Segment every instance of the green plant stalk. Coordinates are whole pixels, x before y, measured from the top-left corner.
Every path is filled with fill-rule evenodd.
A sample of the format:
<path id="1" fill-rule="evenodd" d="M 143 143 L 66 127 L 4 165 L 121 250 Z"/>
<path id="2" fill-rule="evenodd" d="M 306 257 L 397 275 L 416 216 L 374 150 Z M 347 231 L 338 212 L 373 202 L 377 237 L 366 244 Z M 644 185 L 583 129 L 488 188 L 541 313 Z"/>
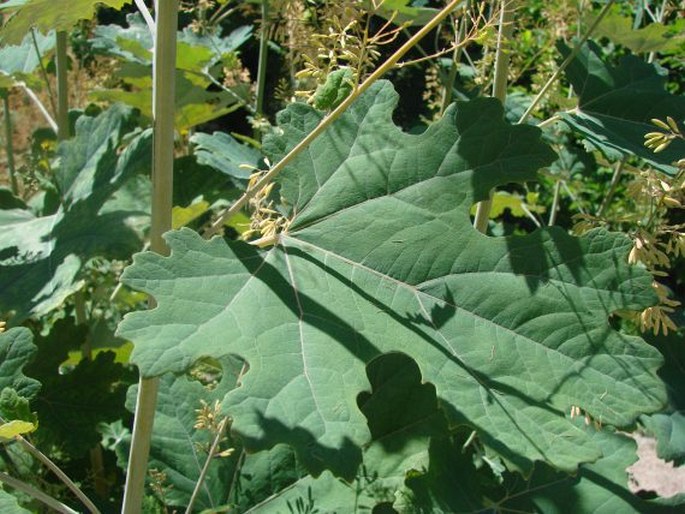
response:
<path id="1" fill-rule="evenodd" d="M 55 511 L 64 514 L 78 514 L 78 512 L 72 509 L 58 500 L 27 484 L 4 473 L 0 472 L 0 481 L 5 483 L 9 486 L 22 492 L 43 503 Z"/>
<path id="2" fill-rule="evenodd" d="M 272 180 L 300 153 L 335 121 L 339 118 L 342 114 L 355 100 L 388 71 L 414 46 L 440 23 L 460 4 L 462 0 L 453 0 L 407 41 L 363 82 L 335 109 L 318 124 L 310 133 L 276 164 L 256 183 L 254 187 L 245 192 L 231 207 L 224 211 L 211 226 L 204 231 L 204 237 L 208 238 L 220 231 L 225 222 L 242 209 L 252 197 Z"/>
<path id="3" fill-rule="evenodd" d="M 153 130 L 152 201 L 150 247 L 152 251 L 162 254 L 168 254 L 168 249 L 161 235 L 172 228 L 175 101 L 176 40 L 178 20 L 178 0 L 157 0 L 155 13 L 156 17 L 155 51 L 153 59 Z M 160 378 L 140 378 L 123 503 L 122 514 L 135 514 L 140 512 L 145 492 L 145 481 Z M 150 306 L 154 308 L 154 300 L 150 299 Z"/>
<path id="4" fill-rule="evenodd" d="M 507 78 L 509 67 L 509 53 L 506 47 L 513 34 L 513 30 L 514 26 L 513 22 L 514 16 L 513 0 L 502 0 L 501 4 L 495 65 L 495 72 L 493 88 L 493 97 L 497 98 L 504 105 L 506 98 L 507 82 Z M 490 213 L 492 206 L 493 191 L 490 191 L 488 198 L 478 203 L 474 222 L 474 227 L 482 233 L 486 232 Z"/>
<path id="5" fill-rule="evenodd" d="M 518 121 L 519 124 L 524 123 L 528 118 L 551 87 L 575 58 L 581 50 L 583 45 L 592 34 L 616 0 L 608 0 L 602 9 L 594 22 L 587 30 L 580 40 L 577 41 L 572 51 L 548 80 Z"/>
<path id="6" fill-rule="evenodd" d="M 184 514 L 192 514 L 193 510 L 193 506 L 208 473 L 210 464 L 216 453 L 216 451 L 226 428 L 229 418 L 225 417 L 220 423 L 217 429 L 217 432 L 208 453 L 207 457 L 193 491 L 187 507 Z"/>
<path id="7" fill-rule="evenodd" d="M 57 133 L 58 129 L 58 126 L 56 122 L 45 106 L 37 96 L 24 82 L 19 82 L 15 84 L 24 90 L 26 94 L 34 103 L 38 108 L 41 113 L 54 132 Z"/>
<path id="8" fill-rule="evenodd" d="M 85 506 L 94 514 L 100 514 L 99 510 L 93 503 L 68 476 L 48 457 L 21 435 L 14 438 L 18 443 L 24 447 L 30 454 L 44 465 L 64 483 Z M 6 420 L 0 420 L 2 423 Z"/>
<path id="9" fill-rule="evenodd" d="M 262 0 L 261 5 L 261 17 L 260 38 L 258 62 L 257 81 L 257 88 L 255 106 L 255 113 L 257 117 L 263 116 L 266 73 L 268 53 L 268 4 L 269 0 Z M 260 129 L 255 129 L 255 138 L 258 139 Z"/>
<path id="10" fill-rule="evenodd" d="M 30 31 L 35 52 L 40 66 L 42 76 L 45 83 L 52 110 L 55 115 L 57 115 L 57 108 L 55 100 L 55 96 L 52 90 L 47 71 L 43 63 L 42 57 L 38 45 L 35 34 L 35 29 L 31 27 L 31 31 Z"/>
<path id="11" fill-rule="evenodd" d="M 548 223 L 548 226 L 553 226 L 555 223 L 559 208 L 560 193 L 563 180 L 560 179 L 556 181 L 554 190 L 553 199 L 550 215 Z"/>
<path id="12" fill-rule="evenodd" d="M 464 16 L 459 26 L 457 36 L 456 45 L 453 53 L 451 65 L 447 80 L 443 87 L 443 95 L 440 112 L 441 116 L 445 111 L 447 107 L 451 102 L 453 94 L 453 88 L 456 78 L 458 70 L 458 65 L 463 48 L 461 44 L 466 35 L 466 16 Z M 467 2 L 465 9 L 469 8 Z"/>
<path id="13" fill-rule="evenodd" d="M 4 116 L 4 120 L 6 135 L 6 149 L 8 169 L 12 193 L 16 196 L 18 196 L 18 184 L 17 182 L 14 158 L 13 137 L 13 133 L 12 124 L 9 101 L 9 91 L 5 89 L 1 89 L 0 94 L 3 98 Z"/>
<path id="14" fill-rule="evenodd" d="M 57 136 L 60 141 L 68 139 L 69 135 L 69 124 L 68 111 L 69 107 L 68 100 L 68 68 L 67 45 L 67 34 L 64 30 L 56 33 L 56 56 L 55 60 L 56 64 L 57 88 L 57 104 L 56 119 L 58 127 Z"/>
<path id="15" fill-rule="evenodd" d="M 623 172 L 627 157 L 625 157 L 617 163 L 614 173 L 612 177 L 609 189 L 600 207 L 597 212 L 597 217 L 601 217 L 604 213 L 610 202 L 614 194 Z"/>

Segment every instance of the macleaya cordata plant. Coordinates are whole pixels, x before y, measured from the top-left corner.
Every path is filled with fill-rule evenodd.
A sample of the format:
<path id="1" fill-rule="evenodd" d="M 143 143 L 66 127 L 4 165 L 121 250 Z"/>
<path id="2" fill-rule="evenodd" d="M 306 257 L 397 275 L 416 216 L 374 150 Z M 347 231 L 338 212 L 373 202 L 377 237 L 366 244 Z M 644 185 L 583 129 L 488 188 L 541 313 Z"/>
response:
<path id="1" fill-rule="evenodd" d="M 271 37 L 287 45 L 277 32 L 309 33 L 317 20 L 300 32 L 294 20 L 278 21 L 278 12 L 340 15 L 321 22 L 328 31 L 308 43 L 315 53 L 297 62 L 293 46 L 283 52 L 287 66 L 301 65 L 302 101 L 288 105 L 269 128 L 260 119 L 249 149 L 224 134 L 195 134 L 188 149 L 207 169 L 219 166 L 243 188 L 199 233 L 183 226 L 171 213 L 210 206 L 204 197 L 184 209 L 174 207 L 173 170 L 189 164 L 174 154 L 178 78 L 205 85 L 210 73 L 240 59 L 190 45 L 206 35 L 214 47 L 221 42 L 213 31 L 233 10 L 229 1 L 186 4 L 187 13 L 198 16 L 178 44 L 178 0 L 156 0 L 154 17 L 142 0 L 135 1 L 145 23 L 131 17 L 124 35 L 112 25 L 96 34 L 100 48 L 147 63 L 148 29 L 153 37 L 152 132 L 131 130 L 132 110 L 120 105 L 77 121 L 73 139 L 60 143 L 55 178 L 62 202 L 54 215 L 13 208 L 0 210 L 0 284 L 9 292 L 0 307 L 15 310 L 9 325 L 47 313 L 72 294 L 79 323 L 81 261 L 99 255 L 105 232 L 115 246 L 138 247 L 123 236 L 129 213 L 107 210 L 107 199 L 147 168 L 152 147 L 152 195 L 150 249 L 136 255 L 122 277 L 124 285 L 149 297 L 149 309 L 126 314 L 116 333 L 135 345 L 130 360 L 141 373 L 125 404 L 135 414 L 132 434 L 118 421 L 99 425 L 104 444 L 127 466 L 122 513 L 183 509 L 190 512 L 412 512 L 545 511 L 669 512 L 685 504 L 683 497 L 649 500 L 628 493 L 626 468 L 635 460 L 635 443 L 623 434 L 639 423 L 681 434 L 679 412 L 663 411 L 671 384 L 658 375 L 664 351 L 621 326 L 614 314 L 665 312 L 664 293 L 653 285 L 663 245 L 679 256 L 679 241 L 646 245 L 647 234 L 631 238 L 598 225 L 577 237 L 554 225 L 516 236 L 489 236 L 491 191 L 505 184 L 531 182 L 557 159 L 542 133 L 558 122 L 615 165 L 615 177 L 596 218 L 609 213 L 620 176 L 641 158 L 653 167 L 637 195 L 658 195 L 657 226 L 677 232 L 680 226 L 666 224 L 667 210 L 682 202 L 682 174 L 672 157 L 683 150 L 681 127 L 685 105 L 666 91 L 653 66 L 631 55 L 611 64 L 590 38 L 614 4 L 609 0 L 571 48 L 560 44 L 561 63 L 536 97 L 513 116 L 505 111 L 511 39 L 515 37 L 518 2 L 493 1 L 488 19 L 483 5 L 454 0 L 435 10 L 405 0 L 359 1 L 327 6 L 327 2 L 263 1 L 244 7 L 261 19 L 256 98 L 242 101 L 250 115 L 264 116 Z M 19 446 L 56 474 L 88 510 L 99 508 L 27 440 L 42 422 L 31 409 L 41 387 L 28 370 L 37 350 L 27 327 L 0 327 L 0 412 L 6 420 L 0 441 Z M 439 118 L 422 131 L 404 132 L 392 119 L 401 97 L 382 75 L 442 55 L 452 55 Z M 471 40 L 494 46 L 493 97 L 451 103 L 462 51 Z M 534 126 L 532 117 L 551 87 L 564 75 L 579 98 L 578 105 Z M 412 61 L 399 60 L 456 12 L 453 44 Z M 74 512 L 68 501 L 54 498 L 3 471 L 0 480 L 59 511 Z M 55 12 L 44 0 L 33 0 L 7 24 L 7 33 L 17 36 L 40 6 Z M 220 237 L 245 208 L 253 212 L 239 239 Z M 24 503 L 0 489 L 0 507 L 21 513 Z M 667 445 L 674 461 L 685 455 L 675 440 Z M 192 49 L 178 70 L 177 49 Z M 681 352 L 661 371 L 670 377 Z M 57 42 L 57 82 L 64 56 Z M 62 320 L 52 330 L 73 337 Z M 91 10 L 97 2 L 79 0 L 78 9 Z M 42 15 L 33 23 L 42 31 L 50 17 Z M 37 277 L 48 277 L 53 293 L 46 292 Z M 497 26 L 497 41 L 480 36 Z M 400 47 L 378 65 L 391 43 Z M 55 368 L 61 359 L 38 354 Z M 651 325 L 677 329 L 661 318 Z M 16 234 L 33 234 L 18 243 Z"/>

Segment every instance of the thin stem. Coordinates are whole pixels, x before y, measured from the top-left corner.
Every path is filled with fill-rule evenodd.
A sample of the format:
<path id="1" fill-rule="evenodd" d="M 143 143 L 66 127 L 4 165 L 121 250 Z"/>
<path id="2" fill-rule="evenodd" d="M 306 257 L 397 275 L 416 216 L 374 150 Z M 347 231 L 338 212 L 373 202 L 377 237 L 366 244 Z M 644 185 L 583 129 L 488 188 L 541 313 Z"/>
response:
<path id="1" fill-rule="evenodd" d="M 57 134 L 60 141 L 68 139 L 69 135 L 68 100 L 68 70 L 67 47 L 67 34 L 64 30 L 56 33 L 56 54 L 55 61 L 56 65 L 57 87 L 57 109 L 56 113 L 58 129 Z"/>
<path id="2" fill-rule="evenodd" d="M 0 95 L 3 99 L 4 115 L 6 138 L 6 149 L 8 169 L 12 191 L 13 195 L 18 196 L 18 184 L 17 182 L 14 158 L 13 137 L 13 133 L 9 99 L 9 91 L 5 89 L 0 91 Z"/>
<path id="3" fill-rule="evenodd" d="M 277 163 L 256 183 L 254 187 L 245 192 L 231 207 L 223 212 L 219 217 L 204 233 L 204 237 L 208 238 L 217 233 L 228 219 L 240 211 L 250 199 L 276 176 L 298 155 L 322 133 L 364 92 L 399 61 L 399 59 L 448 16 L 451 12 L 462 0 L 453 0 L 445 7 L 428 23 L 406 42 L 365 80 L 335 109 L 327 116 L 299 143 L 285 156 Z"/>
<path id="4" fill-rule="evenodd" d="M 147 6 L 143 0 L 134 0 L 135 4 L 138 8 L 138 9 L 147 25 L 154 40 L 156 32 L 156 27 L 155 22 Z"/>
<path id="5" fill-rule="evenodd" d="M 458 70 L 458 66 L 463 48 L 461 44 L 465 37 L 466 33 L 466 16 L 464 16 L 459 26 L 456 39 L 456 45 L 453 52 L 451 65 L 447 80 L 443 87 L 443 95 L 440 112 L 441 116 L 445 111 L 447 107 L 451 102 L 453 94 L 453 88 L 456 78 Z"/>
<path id="6" fill-rule="evenodd" d="M 187 507 L 185 513 L 186 514 L 191 514 L 193 506 L 208 472 L 209 471 L 209 467 L 223 435 L 229 418 L 225 417 L 218 426 L 216 435 L 209 450 L 207 457 L 195 486 Z"/>
<path id="7" fill-rule="evenodd" d="M 559 208 L 560 192 L 563 180 L 558 179 L 555 184 L 553 200 L 551 208 L 550 216 L 548 222 L 548 226 L 552 226 L 555 224 L 557 215 Z"/>
<path id="8" fill-rule="evenodd" d="M 597 213 L 596 217 L 601 217 L 604 213 L 614 195 L 616 189 L 621 177 L 626 161 L 626 156 L 622 160 L 617 163 L 610 185 L 609 189 Z"/>
<path id="9" fill-rule="evenodd" d="M 17 436 L 16 441 L 20 444 L 34 457 L 44 465 L 67 486 L 78 499 L 94 514 L 100 514 L 99 510 L 93 503 L 67 475 L 48 457 L 26 439 L 21 436 Z"/>
<path id="10" fill-rule="evenodd" d="M 493 88 L 493 97 L 497 98 L 504 105 L 506 99 L 507 79 L 509 64 L 509 53 L 506 47 L 508 40 L 510 40 L 513 34 L 513 28 L 514 10 L 510 0 L 502 0 L 501 6 L 495 65 L 495 74 Z M 487 231 L 488 222 L 492 205 L 492 201 L 493 191 L 490 191 L 488 198 L 478 203 L 474 222 L 474 226 L 479 232 L 484 233 Z"/>
<path id="11" fill-rule="evenodd" d="M 162 254 L 168 254 L 168 249 L 162 237 L 163 233 L 172 228 L 172 202 L 173 186 L 176 42 L 178 19 L 178 0 L 158 1 L 156 5 L 156 32 L 153 62 L 153 155 L 152 178 L 153 187 L 152 200 L 150 247 L 152 251 Z M 140 512 L 145 490 L 145 483 L 159 383 L 159 378 L 145 378 L 141 376 L 139 386 L 122 512 L 122 514 L 132 514 Z M 154 300 L 150 299 L 151 309 L 155 305 Z"/>
<path id="12" fill-rule="evenodd" d="M 577 41 L 572 51 L 548 80 L 518 121 L 519 124 L 524 123 L 534 110 L 550 88 L 575 58 L 581 50 L 583 45 L 592 34 L 601 21 L 608 12 L 615 0 L 608 0 L 591 26 L 587 30 L 581 39 Z"/>
<path id="13" fill-rule="evenodd" d="M 261 15 L 260 38 L 257 77 L 257 93 L 255 105 L 255 114 L 259 117 L 263 116 L 264 96 L 265 91 L 266 73 L 268 53 L 268 6 L 269 0 L 262 0 L 261 5 Z M 255 137 L 260 130 L 256 129 Z"/>
<path id="14" fill-rule="evenodd" d="M 555 114 L 549 118 L 538 123 L 537 126 L 539 128 L 543 128 L 556 122 L 560 120 L 561 120 L 561 116 L 559 114 Z"/>
<path id="15" fill-rule="evenodd" d="M 49 99 L 53 113 L 57 114 L 57 107 L 55 101 L 55 96 L 52 89 L 48 76 L 47 71 L 43 63 L 42 56 L 39 49 L 35 33 L 35 29 L 31 27 L 31 35 L 33 44 L 41 70 L 41 74 L 46 85 L 46 88 L 48 92 Z"/>
<path id="16" fill-rule="evenodd" d="M 77 514 L 79 513 L 56 499 L 31 486 L 20 480 L 14 478 L 0 471 L 0 482 L 4 482 L 9 486 L 22 492 L 43 503 L 57 512 L 65 514 Z"/>
<path id="17" fill-rule="evenodd" d="M 42 114 L 52 130 L 56 133 L 58 132 L 58 127 L 57 123 L 49 112 L 45 106 L 33 91 L 23 82 L 20 82 L 15 85 L 22 88 L 27 95 L 36 105 Z"/>

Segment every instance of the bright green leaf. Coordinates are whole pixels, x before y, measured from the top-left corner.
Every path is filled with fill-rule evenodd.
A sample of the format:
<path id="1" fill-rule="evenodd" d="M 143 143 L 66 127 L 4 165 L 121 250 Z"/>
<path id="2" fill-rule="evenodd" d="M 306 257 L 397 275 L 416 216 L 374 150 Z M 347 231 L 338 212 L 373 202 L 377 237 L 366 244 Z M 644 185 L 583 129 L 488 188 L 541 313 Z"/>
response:
<path id="1" fill-rule="evenodd" d="M 210 134 L 198 132 L 191 136 L 190 140 L 195 146 L 195 153 L 198 163 L 209 166 L 236 179 L 246 181 L 255 170 L 263 168 L 263 157 L 260 152 L 249 146 L 241 144 L 228 134 L 217 132 Z"/>
<path id="2" fill-rule="evenodd" d="M 30 422 L 18 420 L 12 420 L 8 422 L 0 424 L 0 440 L 11 440 L 20 435 L 23 435 L 32 432 L 37 428 L 36 424 Z"/>
<path id="3" fill-rule="evenodd" d="M 35 33 L 36 43 L 35 47 L 31 34 L 26 35 L 20 45 L 5 45 L 0 48 L 0 72 L 19 80 L 24 80 L 31 81 L 30 76 L 40 64 L 40 57 L 44 56 L 54 48 L 55 44 L 55 36 L 52 32 L 47 35 L 43 35 L 39 33 Z M 36 46 L 37 46 L 40 56 L 36 54 Z"/>
<path id="4" fill-rule="evenodd" d="M 576 404 L 605 423 L 626 427 L 641 413 L 658 410 L 666 397 L 655 371 L 662 361 L 657 351 L 639 339 L 612 330 L 607 319 L 617 309 L 641 309 L 654 303 L 650 274 L 626 263 L 631 243 L 625 236 L 598 230 L 576 239 L 553 227 L 523 237 L 489 238 L 473 230 L 468 210 L 497 184 L 535 179 L 536 170 L 555 158 L 534 127 L 506 125 L 500 103 L 490 98 L 457 104 L 421 135 L 404 134 L 390 119 L 398 96 L 387 82 L 377 83 L 285 169 L 280 178 L 281 193 L 295 214 L 287 234 L 281 234 L 278 246 L 266 251 L 216 238 L 206 241 L 188 229 L 165 235 L 172 255 L 139 254 L 122 278 L 127 285 L 155 296 L 158 306 L 153 310 L 128 315 L 119 327 L 120 335 L 134 342 L 133 359 L 145 377 L 185 370 L 201 356 L 240 355 L 250 366 L 241 387 L 229 392 L 224 401 L 248 449 L 268 448 L 280 442 L 294 446 L 302 463 L 315 475 L 327 468 L 351 479 L 371 434 L 355 398 L 369 387 L 364 365 L 382 354 L 399 350 L 417 361 L 423 380 L 434 384 L 451 426 L 468 425 L 476 430 L 481 441 L 524 470 L 540 459 L 567 471 L 600 456 L 600 449 L 564 415 Z M 265 150 L 274 163 L 319 123 L 323 115 L 304 104 L 293 104 L 277 117 L 284 134 L 264 140 Z"/>
<path id="5" fill-rule="evenodd" d="M 665 25 L 661 23 L 654 22 L 640 28 L 635 29 L 633 16 L 622 15 L 617 9 L 613 9 L 604 17 L 596 28 L 594 33 L 595 37 L 604 37 L 615 43 L 624 46 L 634 53 L 665 52 L 675 51 L 685 46 L 685 21 L 681 18 L 677 20 L 673 24 Z M 590 16 L 587 20 L 588 25 L 594 23 L 596 17 Z"/>
<path id="6" fill-rule="evenodd" d="M 685 154 L 685 141 L 676 139 L 665 151 L 656 154 L 644 146 L 644 135 L 656 129 L 650 120 L 654 118 L 663 119 L 670 116 L 681 123 L 685 120 L 685 97 L 670 94 L 664 89 L 666 77 L 659 74 L 655 66 L 631 55 L 622 58 L 618 67 L 614 67 L 604 61 L 599 47 L 594 42 L 588 42 L 567 69 L 566 74 L 579 98 L 578 108 L 572 111 L 561 113 L 561 117 L 572 129 L 582 136 L 590 147 L 600 151 L 611 161 L 635 155 L 642 158 L 660 171 L 673 175 L 678 169 L 671 165 Z M 571 52 L 567 46 L 559 45 L 562 56 L 566 57 Z"/>
<path id="7" fill-rule="evenodd" d="M 19 7 L 0 30 L 0 40 L 5 44 L 19 44 L 32 26 L 45 34 L 51 30 L 62 31 L 69 31 L 79 20 L 89 20 L 93 18 L 97 6 L 102 5 L 118 9 L 131 2 L 130 0 L 29 0 Z"/>
<path id="8" fill-rule="evenodd" d="M 89 259 L 99 255 L 111 258 L 126 258 L 141 246 L 139 235 L 128 225 L 131 217 L 141 213 L 118 210 L 101 211 L 104 205 L 121 186 L 134 176 L 148 171 L 151 160 L 151 132 L 144 132 L 138 136 L 122 151 L 118 150 L 124 132 L 131 127 L 131 110 L 119 104 L 95 118 L 83 116 L 76 122 L 76 136 L 59 146 L 60 168 L 54 173 L 62 204 L 54 215 L 37 217 L 27 210 L 14 210 L 0 211 L 0 288 L 4 291 L 0 301 L 0 310 L 13 313 L 12 322 L 17 323 L 28 316 L 44 313 L 58 306 L 70 295 L 82 286 L 78 276 L 82 265 Z"/>

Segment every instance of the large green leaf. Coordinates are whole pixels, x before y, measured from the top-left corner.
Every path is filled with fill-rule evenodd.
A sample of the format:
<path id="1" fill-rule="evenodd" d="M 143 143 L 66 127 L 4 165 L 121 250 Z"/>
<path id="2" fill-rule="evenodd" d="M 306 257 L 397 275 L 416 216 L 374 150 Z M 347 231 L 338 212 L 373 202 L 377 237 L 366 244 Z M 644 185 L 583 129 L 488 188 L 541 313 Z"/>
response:
<path id="1" fill-rule="evenodd" d="M 634 53 L 663 52 L 671 52 L 685 47 L 685 21 L 681 18 L 668 25 L 656 22 L 647 25 L 638 29 L 634 28 L 634 16 L 622 15 L 616 7 L 604 17 L 596 28 L 594 33 L 596 37 L 605 37 L 614 42 L 624 46 Z M 590 25 L 595 21 L 596 16 L 590 16 L 587 21 Z"/>
<path id="2" fill-rule="evenodd" d="M 680 319 L 675 321 L 681 326 L 680 330 L 664 335 L 655 336 L 648 334 L 646 338 L 665 356 L 665 365 L 659 372 L 667 387 L 669 403 L 666 409 L 662 412 L 651 415 L 641 416 L 640 420 L 648 432 L 657 439 L 657 453 L 660 458 L 669 461 L 673 461 L 677 465 L 685 465 L 685 343 L 685 328 L 682 323 L 683 317 L 681 312 Z"/>
<path id="3" fill-rule="evenodd" d="M 579 98 L 578 109 L 561 113 L 562 119 L 585 139 L 591 148 L 601 151 L 608 159 L 615 160 L 635 155 L 644 159 L 653 166 L 664 173 L 675 174 L 678 169 L 671 164 L 685 155 L 685 142 L 677 139 L 664 151 L 656 154 L 644 147 L 644 135 L 656 129 L 650 120 L 656 118 L 663 120 L 670 116 L 681 123 L 685 120 L 685 97 L 669 94 L 665 89 L 666 77 L 658 73 L 655 66 L 631 55 L 622 58 L 618 67 L 614 67 L 604 61 L 599 48 L 595 43 L 589 41 L 566 69 L 566 74 Z M 566 57 L 571 51 L 567 46 L 560 45 L 561 54 Z"/>
<path id="4" fill-rule="evenodd" d="M 3 292 L 0 302 L 0 310 L 14 313 L 11 323 L 17 323 L 29 316 L 44 313 L 58 306 L 72 293 L 80 288 L 79 273 L 82 265 L 92 257 L 126 258 L 141 246 L 139 235 L 129 226 L 129 217 L 141 213 L 109 209 L 101 212 L 108 199 L 131 178 L 150 169 L 151 133 L 146 131 L 139 135 L 122 151 L 119 147 L 124 133 L 131 128 L 130 119 L 133 111 L 118 104 L 95 118 L 83 116 L 76 122 L 76 136 L 59 147 L 60 165 L 54 175 L 61 199 L 61 205 L 55 214 L 37 217 L 29 210 L 0 210 L 0 287 Z"/>
<path id="5" fill-rule="evenodd" d="M 303 464 L 316 475 L 326 468 L 349 478 L 371 433 L 355 397 L 370 386 L 364 366 L 381 354 L 400 350 L 417 361 L 423 380 L 433 383 L 452 425 L 471 425 L 484 443 L 518 466 L 528 470 L 536 459 L 566 470 L 601 456 L 600 449 L 564 415 L 576 404 L 603 422 L 620 426 L 630 425 L 638 414 L 659 409 L 666 395 L 655 373 L 662 360 L 659 353 L 640 339 L 613 331 L 607 318 L 618 309 L 640 309 L 655 302 L 649 273 L 627 264 L 630 240 L 598 229 L 577 240 L 558 229 L 539 230 L 525 237 L 489 238 L 472 229 L 468 209 L 498 183 L 535 179 L 536 170 L 554 160 L 554 153 L 540 141 L 537 128 L 505 124 L 500 103 L 486 98 L 458 104 L 420 136 L 403 133 L 390 119 L 398 97 L 388 82 L 377 83 L 282 172 L 281 193 L 294 214 L 289 229 L 268 252 L 217 238 L 207 241 L 188 229 L 166 234 L 172 255 L 140 254 L 124 275 L 125 284 L 153 295 L 159 305 L 154 310 L 129 314 L 119 327 L 120 335 L 136 343 L 132 358 L 145 377 L 184 370 L 201 356 L 239 355 L 251 365 L 240 387 L 227 394 L 224 402 L 234 419 L 233 427 L 251 450 L 285 443 L 294 446 Z M 297 103 L 279 114 L 283 134 L 264 141 L 264 149 L 274 163 L 318 124 L 323 114 Z"/>
<path id="6" fill-rule="evenodd" d="M 496 502 L 503 511 L 551 513 L 594 513 L 598 514 L 629 513 L 659 513 L 680 512 L 685 505 L 685 495 L 673 498 L 662 504 L 645 500 L 632 493 L 628 487 L 628 474 L 626 469 L 637 460 L 636 443 L 630 438 L 607 429 L 598 430 L 591 426 L 585 428 L 591 438 L 601 446 L 604 456 L 594 463 L 581 466 L 577 475 L 563 475 L 543 464 L 536 467 L 532 475 L 527 481 L 518 475 L 507 475 L 504 485 L 507 494 Z"/>
<path id="7" fill-rule="evenodd" d="M 3 45 L 0 49 L 0 75 L 4 74 L 12 77 L 18 80 L 24 80 L 30 82 L 36 82 L 36 79 L 32 80 L 30 76 L 33 72 L 40 64 L 40 59 L 54 48 L 55 44 L 55 37 L 53 33 L 45 35 L 36 32 L 35 36 L 36 46 L 30 33 L 26 35 L 20 45 Z M 37 46 L 39 54 L 35 51 Z"/>
<path id="8" fill-rule="evenodd" d="M 169 506 L 187 506 L 207 457 L 207 451 L 215 438 L 212 432 L 195 428 L 199 409 L 203 406 L 203 402 L 211 408 L 216 400 L 221 400 L 228 391 L 234 388 L 243 364 L 239 359 L 229 357 L 222 359 L 222 379 L 212 390 L 185 376 L 164 375 L 161 379 L 151 443 L 149 468 L 163 471 L 166 475 L 164 486 L 169 488 L 164 495 L 163 501 Z M 238 454 L 228 457 L 215 457 L 212 461 L 195 504 L 196 509 L 211 509 L 226 503 L 230 489 L 229 485 L 234 474 Z M 127 406 L 132 412 L 135 408 L 137 386 L 129 388 Z"/>
<path id="9" fill-rule="evenodd" d="M 30 511 L 21 507 L 16 497 L 7 492 L 0 488 L 0 511 L 6 514 L 30 514 Z"/>
<path id="10" fill-rule="evenodd" d="M 249 146 L 241 144 L 228 134 L 217 132 L 210 134 L 198 132 L 191 136 L 190 140 L 195 146 L 194 153 L 199 164 L 210 166 L 215 169 L 238 180 L 246 181 L 255 170 L 263 167 L 263 157 L 260 152 Z M 242 168 L 241 165 L 248 165 Z"/>
<path id="11" fill-rule="evenodd" d="M 6 388 L 12 388 L 18 395 L 31 400 L 38 392 L 41 386 L 40 382 L 23 374 L 23 368 L 33 357 L 36 351 L 36 347 L 33 343 L 33 335 L 29 329 L 22 327 L 16 327 L 0 334 L 0 391 Z"/>
<path id="12" fill-rule="evenodd" d="M 98 5 L 103 5 L 118 9 L 132 0 L 29 0 L 20 6 L 0 31 L 0 40 L 5 44 L 19 44 L 32 26 L 45 34 L 51 30 L 63 31 L 70 30 L 79 20 L 88 20 L 92 18 Z"/>

